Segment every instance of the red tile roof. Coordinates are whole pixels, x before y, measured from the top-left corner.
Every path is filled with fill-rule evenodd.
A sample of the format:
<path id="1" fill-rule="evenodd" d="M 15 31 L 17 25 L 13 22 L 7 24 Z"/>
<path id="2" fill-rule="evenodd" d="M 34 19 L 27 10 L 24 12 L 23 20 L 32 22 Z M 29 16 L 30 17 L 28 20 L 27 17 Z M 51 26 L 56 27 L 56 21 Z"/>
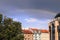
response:
<path id="1" fill-rule="evenodd" d="M 24 34 L 32 34 L 33 32 L 31 31 L 38 31 L 36 32 L 40 31 L 42 33 L 48 33 L 49 31 L 45 29 L 41 29 L 33 28 L 28 28 L 30 29 L 26 29 L 22 30 Z"/>
<path id="2" fill-rule="evenodd" d="M 29 30 L 22 30 L 24 34 L 31 34 L 33 33 Z"/>
<path id="3" fill-rule="evenodd" d="M 46 30 L 40 30 L 42 34 L 43 33 L 48 33 L 50 31 Z"/>
<path id="4" fill-rule="evenodd" d="M 34 31 L 38 31 L 40 29 L 34 28 L 29 28 Z"/>

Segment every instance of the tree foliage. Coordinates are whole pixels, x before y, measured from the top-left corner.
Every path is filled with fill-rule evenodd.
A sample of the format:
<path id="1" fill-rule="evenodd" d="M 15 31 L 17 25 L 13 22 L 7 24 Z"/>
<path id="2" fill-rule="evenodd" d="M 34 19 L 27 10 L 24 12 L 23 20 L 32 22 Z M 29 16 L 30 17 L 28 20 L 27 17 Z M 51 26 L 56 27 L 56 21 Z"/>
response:
<path id="1" fill-rule="evenodd" d="M 4 18 L 4 21 L 2 21 L 3 18 L 0 14 L 0 19 L 1 17 L 0 22 L 0 40 L 23 40 L 24 38 L 21 27 L 21 23 L 19 22 L 14 21 L 10 18 L 6 18 L 8 17 Z"/>
<path id="2" fill-rule="evenodd" d="M 2 14 L 0 14 L 0 24 L 2 21 Z"/>

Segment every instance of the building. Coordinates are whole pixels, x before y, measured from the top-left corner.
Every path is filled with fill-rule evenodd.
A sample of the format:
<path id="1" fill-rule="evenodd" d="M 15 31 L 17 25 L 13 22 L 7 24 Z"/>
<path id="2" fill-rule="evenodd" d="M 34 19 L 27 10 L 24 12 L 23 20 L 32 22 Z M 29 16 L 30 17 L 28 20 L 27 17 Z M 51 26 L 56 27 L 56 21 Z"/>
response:
<path id="1" fill-rule="evenodd" d="M 60 13 L 56 15 L 54 19 L 50 22 L 49 23 L 49 39 L 52 40 L 60 40 Z"/>
<path id="2" fill-rule="evenodd" d="M 30 29 L 33 33 L 33 40 L 41 40 L 40 36 L 41 34 L 40 30 L 35 28 L 30 28 Z"/>
<path id="3" fill-rule="evenodd" d="M 33 33 L 33 40 L 49 40 L 49 31 L 47 30 L 34 28 L 30 28 L 30 29 Z"/>
<path id="4" fill-rule="evenodd" d="M 24 34 L 24 40 L 33 40 L 33 33 L 29 30 L 22 30 Z"/>
<path id="5" fill-rule="evenodd" d="M 41 35 L 40 36 L 41 40 L 49 40 L 49 32 L 50 31 L 46 30 L 42 29 L 44 30 L 39 30 L 41 31 Z"/>
<path id="6" fill-rule="evenodd" d="M 24 40 L 49 40 L 49 34 L 48 30 L 40 29 L 42 30 L 35 28 L 28 28 L 30 29 L 25 29 L 23 30 L 24 36 Z"/>

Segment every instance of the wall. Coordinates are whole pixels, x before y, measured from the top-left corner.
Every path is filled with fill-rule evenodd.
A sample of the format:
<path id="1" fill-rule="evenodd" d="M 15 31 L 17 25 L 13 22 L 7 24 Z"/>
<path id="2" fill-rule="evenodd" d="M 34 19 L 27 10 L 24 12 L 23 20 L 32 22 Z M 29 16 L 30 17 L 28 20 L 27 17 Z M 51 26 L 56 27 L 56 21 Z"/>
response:
<path id="1" fill-rule="evenodd" d="M 41 40 L 49 40 L 49 33 L 41 33 Z"/>
<path id="2" fill-rule="evenodd" d="M 33 40 L 33 34 L 24 34 L 24 40 Z"/>

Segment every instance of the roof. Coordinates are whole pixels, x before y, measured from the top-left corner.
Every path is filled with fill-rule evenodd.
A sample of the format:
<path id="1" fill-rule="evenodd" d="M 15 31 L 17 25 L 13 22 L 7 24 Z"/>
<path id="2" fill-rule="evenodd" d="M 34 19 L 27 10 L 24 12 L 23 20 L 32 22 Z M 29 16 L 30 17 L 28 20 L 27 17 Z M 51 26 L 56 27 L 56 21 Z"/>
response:
<path id="1" fill-rule="evenodd" d="M 33 33 L 29 30 L 22 30 L 24 34 L 31 34 Z"/>
<path id="2" fill-rule="evenodd" d="M 56 18 L 60 17 L 60 13 L 59 13 L 54 17 Z"/>
<path id="3" fill-rule="evenodd" d="M 38 31 L 40 29 L 34 28 L 29 28 L 33 31 Z"/>
<path id="4" fill-rule="evenodd" d="M 48 33 L 49 31 L 45 29 L 41 29 L 33 28 L 28 28 L 30 29 L 26 29 L 22 30 L 24 34 L 32 34 L 34 31 L 39 32 L 40 31 L 42 33 Z"/>
<path id="5" fill-rule="evenodd" d="M 40 30 L 42 34 L 43 33 L 48 33 L 50 31 L 46 30 Z"/>

